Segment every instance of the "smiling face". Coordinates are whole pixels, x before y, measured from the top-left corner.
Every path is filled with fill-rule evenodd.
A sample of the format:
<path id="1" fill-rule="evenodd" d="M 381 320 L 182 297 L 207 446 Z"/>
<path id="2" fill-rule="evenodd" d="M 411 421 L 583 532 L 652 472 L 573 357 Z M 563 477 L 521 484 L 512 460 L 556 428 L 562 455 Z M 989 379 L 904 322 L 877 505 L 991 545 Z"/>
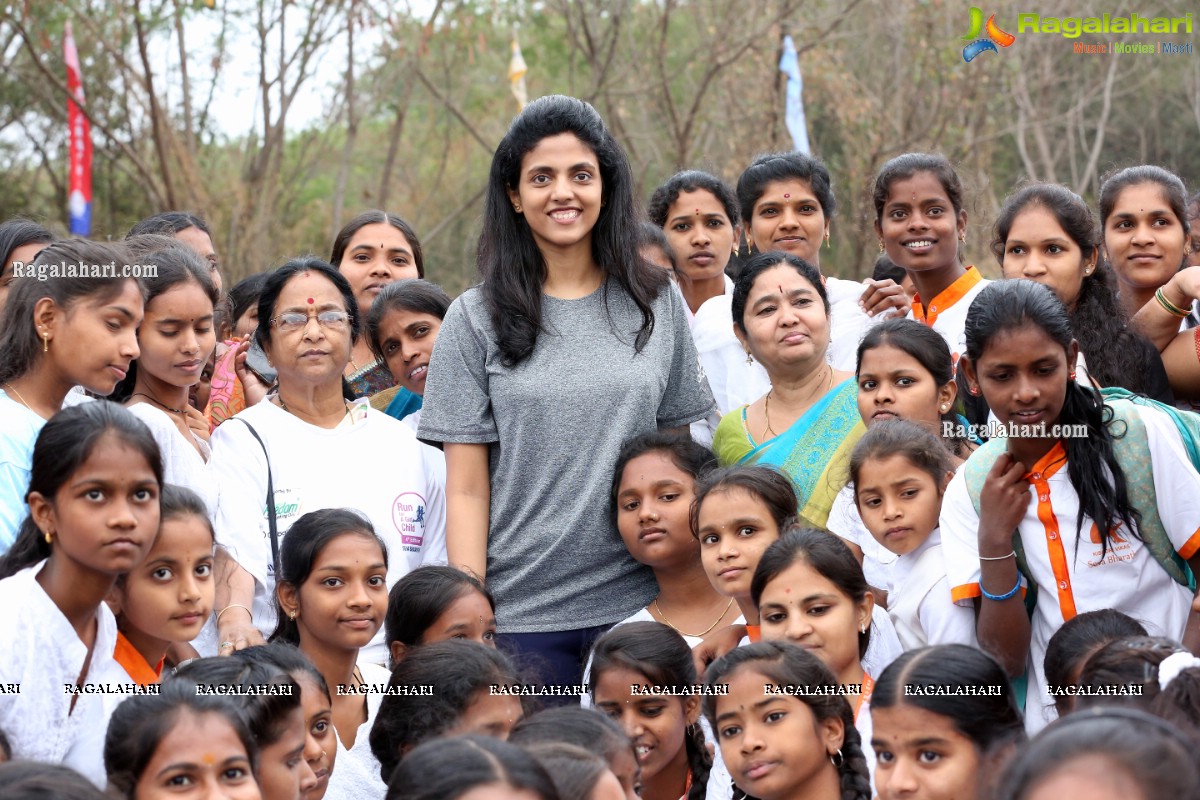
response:
<path id="1" fill-rule="evenodd" d="M 71 475 L 51 499 L 33 491 L 29 496 L 30 513 L 41 532 L 53 534 L 53 557 L 64 559 L 80 571 L 114 577 L 128 572 L 145 559 L 157 536 L 160 520 L 159 483 L 144 455 L 112 433 L 106 433 L 95 442 L 91 454 Z"/>
<path id="2" fill-rule="evenodd" d="M 140 354 L 138 361 L 139 369 L 170 386 L 190 387 L 199 382 L 201 373 L 216 345 L 216 336 L 213 324 L 213 304 L 198 284 L 192 280 L 175 286 L 152 299 L 146 307 L 144 320 L 138 331 Z"/>
<path id="3" fill-rule="evenodd" d="M 686 278 L 693 281 L 708 280 L 721 277 L 737 243 L 737 230 L 731 222 L 720 200 L 706 189 L 680 192 L 668 209 L 666 222 L 663 229 L 676 257 L 678 271 Z"/>
<path id="4" fill-rule="evenodd" d="M 832 787 L 837 797 L 838 773 L 829 758 L 842 747 L 844 732 L 842 721 L 835 719 L 818 722 L 810 708 L 797 697 L 785 694 L 766 695 L 763 687 L 777 682 L 749 666 L 744 666 L 726 676 L 728 694 L 717 698 L 714 729 L 724 761 L 736 785 L 746 793 L 761 800 L 787 800 L 791 798 L 829 796 L 825 793 Z"/>
<path id="5" fill-rule="evenodd" d="M 361 312 L 365 314 L 369 310 L 377 295 L 386 285 L 401 279 L 420 278 L 412 246 L 402 231 L 386 222 L 366 224 L 352 236 L 337 267 L 350 283 Z"/>
<path id="6" fill-rule="evenodd" d="M 938 526 L 942 494 L 950 476 L 945 476 L 942 483 L 936 482 L 928 472 L 916 466 L 904 456 L 898 454 L 884 458 L 869 458 L 861 466 L 856 487 L 856 501 L 863 523 L 882 546 L 897 555 L 904 555 L 919 547 Z"/>
<path id="7" fill-rule="evenodd" d="M 314 677 L 306 671 L 298 671 L 291 676 L 301 688 L 301 703 L 305 719 L 306 741 L 303 755 L 316 779 L 316 784 L 304 794 L 303 800 L 322 800 L 327 789 L 337 752 L 337 744 L 333 726 L 330 699 L 318 685 Z"/>
<path id="8" fill-rule="evenodd" d="M 263 800 L 297 800 L 317 785 L 316 777 L 304 757 L 306 734 L 304 713 L 302 708 L 296 708 L 288 714 L 286 721 L 282 723 L 283 733 L 274 743 L 261 746 L 259 768 L 257 775 Z"/>
<path id="9" fill-rule="evenodd" d="M 690 529 L 689 508 L 694 497 L 695 479 L 678 467 L 666 451 L 649 451 L 630 460 L 623 470 L 617 498 L 617 528 L 627 548 L 637 562 L 653 567 L 667 566 L 692 561 L 698 556 L 699 545 Z"/>
<path id="10" fill-rule="evenodd" d="M 581 247 L 590 249 L 592 234 L 602 207 L 602 181 L 598 159 L 594 151 L 572 133 L 561 133 L 543 139 L 523 156 L 516 185 L 509 187 L 509 198 L 519 214 L 524 216 L 539 250 L 567 252 Z"/>
<path id="11" fill-rule="evenodd" d="M 351 357 L 352 337 L 350 323 L 335 326 L 319 324 L 315 316 L 324 311 L 348 312 L 342 294 L 328 278 L 316 272 L 300 272 L 288 280 L 279 295 L 274 308 L 275 317 L 290 312 L 308 315 L 307 323 L 299 330 L 285 331 L 273 325 L 266 352 L 278 372 L 281 386 L 303 382 L 318 384 L 339 381 Z"/>
<path id="12" fill-rule="evenodd" d="M 901 703 L 892 707 L 871 709 L 873 731 L 871 744 L 876 754 L 875 783 L 881 800 L 966 800 L 977 797 L 979 786 L 977 775 L 981 766 L 980 754 L 973 742 L 957 730 L 948 717 L 911 705 Z"/>
<path id="13" fill-rule="evenodd" d="M 227 800 L 262 800 L 246 749 L 234 729 L 225 718 L 215 713 L 198 714 L 189 710 L 181 710 L 173 726 L 159 742 L 136 784 L 133 795 L 134 800 L 209 800 L 216 798 Z"/>
<path id="14" fill-rule="evenodd" d="M 79 385 L 100 396 L 110 395 L 119 381 L 125 378 L 132 360 L 139 357 L 137 330 L 143 319 L 143 299 L 136 282 L 127 279 L 115 296 L 101 300 L 85 297 L 78 299 L 63 310 L 48 299 L 40 300 L 35 307 L 34 320 L 39 331 L 46 331 L 50 336 L 48 351 L 42 354 L 50 368 L 66 383 Z"/>
<path id="15" fill-rule="evenodd" d="M 698 513 L 698 536 L 701 546 L 701 560 L 710 581 L 716 591 L 724 596 L 738 598 L 749 601 L 751 581 L 760 559 L 768 546 L 779 538 L 781 532 L 768 507 L 759 497 L 738 487 L 710 492 L 704 499 Z"/>
<path id="16" fill-rule="evenodd" d="M 808 368 L 815 362 L 823 362 L 829 343 L 829 318 L 816 288 L 791 265 L 783 264 L 765 270 L 756 277 L 747 296 L 743 319 L 744 330 L 734 325 L 735 333 L 741 343 L 772 375 L 792 371 L 797 367 Z"/>
<path id="17" fill-rule="evenodd" d="M 946 190 L 933 172 L 921 171 L 909 177 L 892 181 L 880 220 L 876 221 L 876 231 L 882 240 L 887 254 L 895 264 L 912 273 L 944 268 L 957 262 L 959 238 L 965 234 L 967 219 L 965 211 L 956 212 Z"/>
<path id="18" fill-rule="evenodd" d="M 438 316 L 422 312 L 396 308 L 384 314 L 379 324 L 379 340 L 386 364 L 393 377 L 401 386 L 422 397 L 427 376 L 428 366 L 442 321 Z"/>
<path id="19" fill-rule="evenodd" d="M 1049 287 L 1069 309 L 1074 309 L 1081 291 L 1084 278 L 1095 269 L 1098 254 L 1095 250 L 1089 259 L 1085 260 L 1080 247 L 1067 233 L 1051 211 L 1041 206 L 1032 206 L 1019 213 L 1013 221 L 1004 248 L 1003 272 L 1006 279 L 1029 279 Z"/>
<path id="20" fill-rule="evenodd" d="M 194 640 L 211 614 L 215 593 L 213 577 L 213 532 L 205 519 L 189 514 L 163 520 L 153 546 L 143 562 L 126 577 L 120 595 L 121 629 L 136 646 L 153 640 L 155 648 L 165 650 L 169 643 Z"/>
<path id="21" fill-rule="evenodd" d="M 964 360 L 963 364 L 969 382 L 979 387 L 989 407 L 1002 424 L 1032 425 L 1043 423 L 1049 428 L 1057 423 L 1065 402 L 1069 373 L 1078 357 L 1078 345 L 1073 341 L 1069 353 L 1039 327 L 1031 324 L 1019 328 L 1002 330 L 995 334 L 976 363 Z"/>
<path id="22" fill-rule="evenodd" d="M 943 413 L 948 411 L 956 396 L 956 384 L 952 381 L 943 386 L 938 386 L 930 372 L 914 357 L 900 348 L 886 343 L 863 352 L 857 377 L 858 389 L 857 401 L 860 415 L 868 426 L 880 421 L 891 419 L 904 419 L 928 425 L 931 430 L 937 430 Z"/>
<path id="23" fill-rule="evenodd" d="M 873 596 L 869 591 L 861 601 L 856 601 L 843 593 L 840 588 L 803 560 L 797 560 L 767 583 L 760 598 L 759 607 L 762 639 L 766 641 L 778 640 L 791 642 L 813 653 L 838 677 L 852 670 L 859 661 L 859 632 L 871 623 Z"/>
<path id="24" fill-rule="evenodd" d="M 1187 243 L 1182 221 L 1174 214 L 1161 188 L 1155 182 L 1130 185 L 1118 194 L 1112 210 L 1104 224 L 1104 242 L 1107 255 L 1122 284 L 1141 290 L 1152 290 L 1166 283 L 1182 264 Z"/>
<path id="25" fill-rule="evenodd" d="M 687 727 L 697 721 L 699 712 L 699 698 L 695 696 L 686 698 L 638 695 L 633 693 L 633 687 L 651 683 L 641 672 L 614 666 L 600 673 L 595 682 L 594 701 L 597 708 L 622 726 L 634 746 L 641 769 L 642 781 L 648 781 L 668 769 L 668 774 L 686 774 L 688 764 L 685 744 Z"/>
<path id="26" fill-rule="evenodd" d="M 818 265 L 820 248 L 824 238 L 829 232 L 829 223 L 808 181 L 796 178 L 769 182 L 764 188 L 760 197 L 755 203 L 748 236 L 753 246 L 761 251 L 784 250 L 814 265 Z"/>
<path id="27" fill-rule="evenodd" d="M 279 595 L 285 614 L 295 612 L 302 650 L 313 647 L 356 650 L 368 644 L 382 625 L 388 603 L 386 580 L 387 569 L 380 546 L 373 536 L 350 530 L 328 540 L 315 558 L 310 574 L 298 589 L 287 584 L 280 584 Z"/>

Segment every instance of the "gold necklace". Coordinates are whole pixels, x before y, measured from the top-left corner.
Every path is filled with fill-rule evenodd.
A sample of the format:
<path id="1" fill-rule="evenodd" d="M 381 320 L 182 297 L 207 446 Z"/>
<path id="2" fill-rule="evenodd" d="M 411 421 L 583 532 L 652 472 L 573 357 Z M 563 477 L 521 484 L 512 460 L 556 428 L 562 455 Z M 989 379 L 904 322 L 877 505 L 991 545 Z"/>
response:
<path id="1" fill-rule="evenodd" d="M 764 415 L 766 422 L 766 428 L 763 435 L 764 441 L 777 434 L 773 431 L 769 417 L 769 402 L 773 387 L 767 394 L 764 399 Z M 831 365 L 827 365 L 828 372 L 827 383 L 825 393 L 831 388 L 833 369 Z M 806 411 L 816 396 L 815 392 L 807 399 L 803 407 Z M 819 391 L 819 383 L 817 388 Z"/>
<path id="2" fill-rule="evenodd" d="M 705 630 L 698 634 L 689 634 L 684 632 L 671 623 L 662 611 L 657 596 L 653 602 L 654 607 L 665 624 L 673 630 L 685 637 L 692 636 L 690 637 L 700 638 L 712 631 L 719 623 L 729 611 L 733 604 L 735 598 L 731 598 L 728 604 L 715 621 Z"/>
<path id="3" fill-rule="evenodd" d="M 11 383 L 6 382 L 4 385 L 8 391 L 16 395 L 16 397 L 20 402 L 23 405 L 29 410 L 34 411 L 32 407 L 15 388 Z"/>

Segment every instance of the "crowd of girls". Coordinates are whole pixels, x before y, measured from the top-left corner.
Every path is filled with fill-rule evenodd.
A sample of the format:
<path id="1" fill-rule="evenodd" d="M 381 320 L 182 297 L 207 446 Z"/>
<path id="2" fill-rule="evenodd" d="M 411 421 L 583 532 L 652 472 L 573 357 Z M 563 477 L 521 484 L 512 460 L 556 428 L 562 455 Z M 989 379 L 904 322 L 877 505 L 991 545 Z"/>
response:
<path id="1" fill-rule="evenodd" d="M 880 258 L 863 284 L 821 273 L 836 210 L 833 177 L 817 157 L 798 153 L 760 155 L 730 186 L 711 173 L 686 169 L 656 188 L 641 218 L 627 156 L 591 105 L 570 97 L 533 101 L 499 141 L 486 188 L 477 285 L 454 299 L 425 278 L 425 252 L 413 226 L 385 210 L 360 213 L 337 234 L 326 260 L 309 254 L 227 286 L 209 227 L 196 215 L 171 211 L 139 222 L 120 245 L 61 239 L 28 219 L 0 224 L 0 604 L 1 796 L 259 799 L 822 800 L 1200 796 L 1200 666 L 1195 570 L 1200 569 L 1200 423 L 1188 408 L 1200 397 L 1200 266 L 1193 265 L 1198 201 L 1168 169 L 1140 164 L 1111 172 L 1100 185 L 1097 213 L 1065 186 L 1027 181 L 1004 201 L 988 238 L 1001 280 L 964 261 L 970 194 L 944 156 L 908 152 L 881 165 L 871 193 Z M 25 280 L 17 264 L 156 263 L 156 276 Z"/>

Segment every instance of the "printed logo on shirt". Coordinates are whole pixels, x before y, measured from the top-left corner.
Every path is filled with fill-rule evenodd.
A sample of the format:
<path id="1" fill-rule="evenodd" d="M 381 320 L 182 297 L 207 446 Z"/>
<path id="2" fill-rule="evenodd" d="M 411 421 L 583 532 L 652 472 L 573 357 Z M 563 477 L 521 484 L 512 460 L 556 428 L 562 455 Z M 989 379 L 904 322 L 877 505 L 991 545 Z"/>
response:
<path id="1" fill-rule="evenodd" d="M 423 539 L 425 528 L 426 502 L 422 496 L 414 492 L 405 492 L 396 497 L 392 504 L 392 520 L 401 537 L 403 549 L 410 552 L 420 552 L 423 545 Z"/>
<path id="2" fill-rule="evenodd" d="M 302 512 L 302 500 L 298 491 L 290 489 L 278 489 L 274 491 L 275 514 L 278 522 L 298 517 Z M 262 519 L 266 520 L 268 516 L 268 509 L 264 506 Z M 269 531 L 263 535 L 269 538 Z"/>
<path id="3" fill-rule="evenodd" d="M 1119 523 L 1110 533 L 1109 545 L 1105 553 L 1099 546 L 1092 551 L 1092 559 L 1088 561 L 1088 566 L 1093 568 L 1108 564 L 1133 561 L 1137 552 L 1133 544 L 1118 532 L 1123 524 Z M 1090 541 L 1094 544 L 1101 545 L 1098 528 L 1093 521 L 1090 531 Z"/>

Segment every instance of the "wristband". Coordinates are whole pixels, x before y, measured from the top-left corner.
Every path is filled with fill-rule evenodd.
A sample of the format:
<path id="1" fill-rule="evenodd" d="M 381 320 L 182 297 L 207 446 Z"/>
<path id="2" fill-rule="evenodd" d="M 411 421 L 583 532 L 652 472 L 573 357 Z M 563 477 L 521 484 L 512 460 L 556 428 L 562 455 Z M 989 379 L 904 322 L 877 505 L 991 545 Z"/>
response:
<path id="1" fill-rule="evenodd" d="M 219 624 L 222 615 L 232 608 L 240 608 L 247 611 L 247 612 L 250 617 L 251 623 L 253 623 L 253 615 L 251 609 L 241 604 L 230 604 L 220 611 L 216 616 L 216 623 Z"/>
<path id="2" fill-rule="evenodd" d="M 1166 296 L 1161 287 L 1155 291 L 1155 298 L 1162 308 L 1174 316 L 1181 318 L 1187 317 L 1191 309 L 1184 309 L 1172 303 Z"/>
<path id="3" fill-rule="evenodd" d="M 1018 573 L 1017 582 L 1013 589 L 1006 593 L 1001 595 L 995 595 L 991 594 L 984 589 L 981 580 L 980 585 L 980 589 L 983 596 L 990 600 L 1000 602 L 1012 598 L 1018 593 L 1021 588 L 1021 579 Z"/>

